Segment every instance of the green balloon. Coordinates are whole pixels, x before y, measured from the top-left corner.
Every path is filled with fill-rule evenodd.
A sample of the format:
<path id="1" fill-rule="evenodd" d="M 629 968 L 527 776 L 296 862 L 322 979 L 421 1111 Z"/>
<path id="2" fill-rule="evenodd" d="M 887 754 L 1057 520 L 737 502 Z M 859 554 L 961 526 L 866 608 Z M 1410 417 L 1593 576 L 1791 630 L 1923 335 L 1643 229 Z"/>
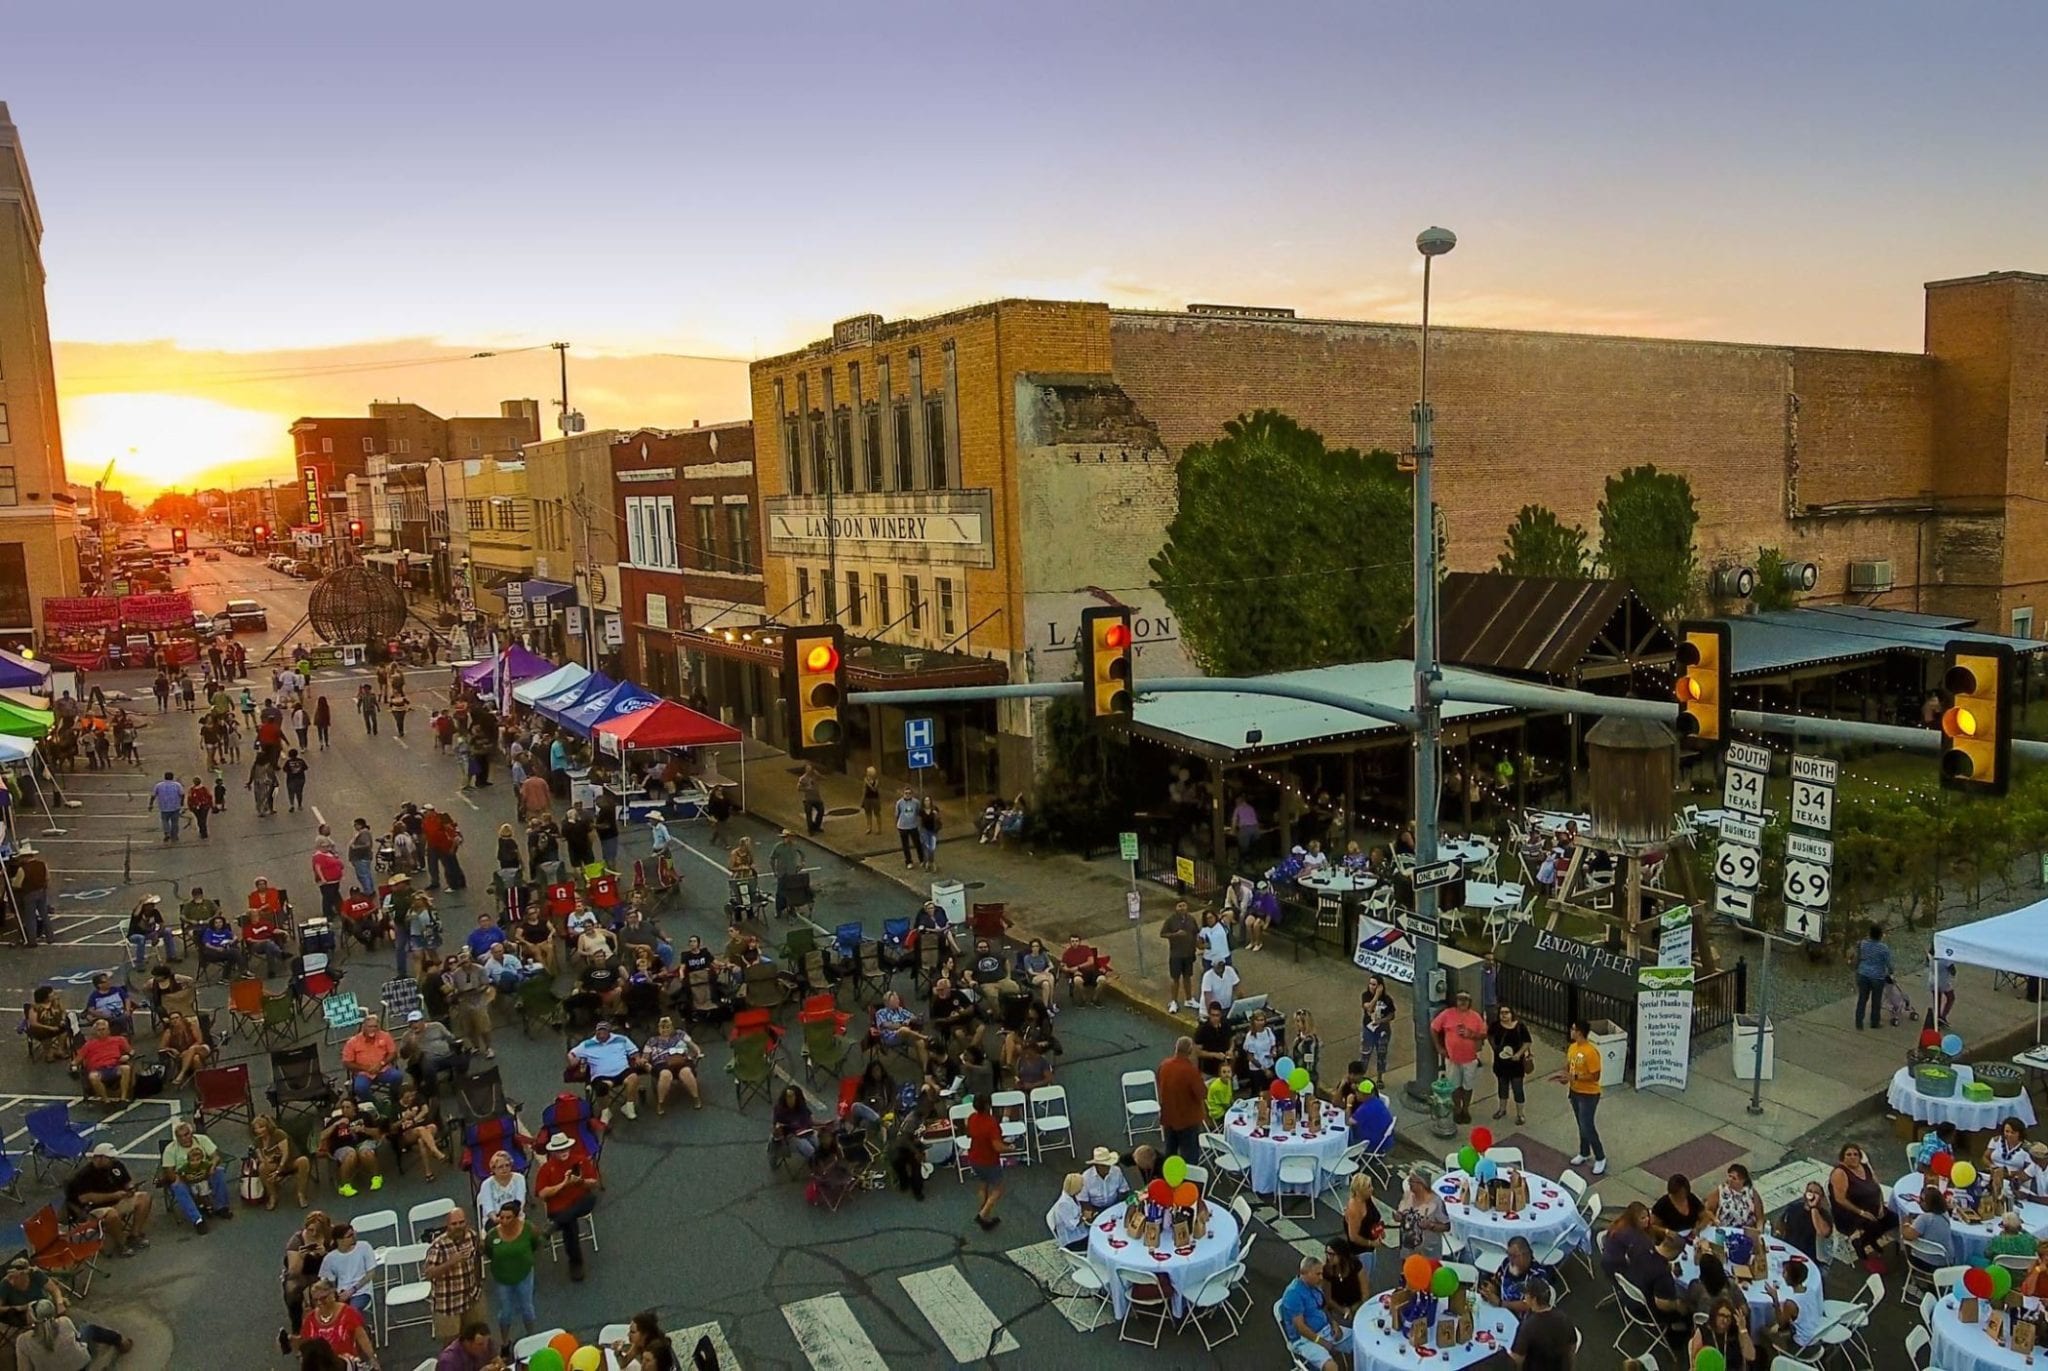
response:
<path id="1" fill-rule="evenodd" d="M 528 1357 L 525 1364 L 528 1371 L 566 1371 L 565 1364 L 559 1352 L 551 1347 L 542 1347 Z"/>
<path id="2" fill-rule="evenodd" d="M 1298 1093 L 1307 1091 L 1310 1087 L 1312 1079 L 1307 1068 L 1297 1067 L 1288 1078 L 1288 1083 L 1293 1090 Z"/>
<path id="3" fill-rule="evenodd" d="M 1433 1273 L 1430 1285 L 1431 1292 L 1440 1298 L 1448 1298 L 1459 1289 L 1459 1280 L 1456 1272 L 1446 1266 L 1441 1266 Z"/>
<path id="4" fill-rule="evenodd" d="M 1475 1171 L 1482 1156 L 1477 1149 L 1468 1143 L 1458 1152 L 1458 1158 L 1461 1169 L 1468 1173 Z"/>
<path id="5" fill-rule="evenodd" d="M 2013 1283 L 2013 1277 L 2010 1269 L 2001 1264 L 1993 1264 L 1989 1269 L 1993 1299 L 2002 1300 L 2010 1293 Z"/>
<path id="6" fill-rule="evenodd" d="M 1711 1347 L 1705 1347 L 1698 1354 L 1693 1364 L 1694 1371 L 1726 1371 L 1727 1365 L 1725 1355 L 1718 1349 Z"/>
<path id="7" fill-rule="evenodd" d="M 1162 1167 L 1162 1175 L 1169 1185 L 1178 1186 L 1186 1180 L 1187 1164 L 1182 1157 L 1176 1155 L 1167 1157 Z"/>

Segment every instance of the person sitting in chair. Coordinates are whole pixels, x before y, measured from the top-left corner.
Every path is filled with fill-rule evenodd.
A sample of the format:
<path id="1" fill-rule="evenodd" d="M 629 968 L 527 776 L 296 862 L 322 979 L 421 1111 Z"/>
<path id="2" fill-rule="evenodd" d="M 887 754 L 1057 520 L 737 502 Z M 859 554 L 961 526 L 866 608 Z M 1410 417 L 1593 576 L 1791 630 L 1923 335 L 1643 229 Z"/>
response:
<path id="1" fill-rule="evenodd" d="M 956 989 L 949 979 L 942 977 L 935 982 L 927 1019 L 934 1037 L 950 1043 L 956 1041 L 963 1046 L 980 1046 L 986 1026 L 980 1019 L 974 997 L 964 991 Z"/>
<path id="2" fill-rule="evenodd" d="M 32 1056 L 40 1054 L 42 1061 L 68 1060 L 74 1047 L 70 1016 L 53 986 L 37 986 L 24 1018 L 23 1031 L 29 1039 Z"/>
<path id="3" fill-rule="evenodd" d="M 229 976 L 239 973 L 244 964 L 240 937 L 224 915 L 216 909 L 198 929 L 196 937 L 199 961 L 202 968 L 212 965 L 225 967 Z"/>
<path id="4" fill-rule="evenodd" d="M 315 1149 L 332 1159 L 336 1169 L 337 1192 L 344 1198 L 353 1198 L 358 1194 L 357 1178 L 366 1179 L 371 1190 L 381 1190 L 383 1183 L 378 1149 L 382 1133 L 373 1115 L 364 1116 L 353 1097 L 343 1095 L 323 1127 Z"/>
<path id="5" fill-rule="evenodd" d="M 85 1002 L 84 1017 L 88 1024 L 96 1021 L 105 1023 L 115 1035 L 126 1035 L 131 1031 L 133 1020 L 133 997 L 126 984 L 114 984 L 109 973 L 101 972 L 94 976 Z"/>
<path id="6" fill-rule="evenodd" d="M 158 1045 L 159 1054 L 171 1076 L 169 1083 L 171 1089 L 180 1089 L 213 1058 L 213 1049 L 206 1041 L 197 1021 L 183 1012 L 174 1010 L 165 1015 Z"/>
<path id="7" fill-rule="evenodd" d="M 940 946 L 942 955 L 958 956 L 960 950 L 952 932 L 949 917 L 934 901 L 926 900 L 915 914 L 909 943 L 920 951 L 927 942 L 936 941 Z"/>
<path id="8" fill-rule="evenodd" d="M 113 1032 L 111 1023 L 102 1017 L 92 1022 L 85 1040 L 76 1050 L 75 1062 L 90 1097 L 100 1103 L 127 1103 L 133 1096 L 134 1074 L 132 1047 L 128 1038 Z"/>
<path id="9" fill-rule="evenodd" d="M 611 1120 L 613 1094 L 623 1094 L 620 1110 L 628 1120 L 637 1118 L 637 1103 L 644 1084 L 647 1063 L 631 1040 L 614 1032 L 609 1021 L 599 1019 L 591 1037 L 575 1045 L 568 1053 L 570 1068 L 586 1074 L 592 1095 L 600 1107 L 600 1122 L 608 1127 Z"/>
<path id="10" fill-rule="evenodd" d="M 131 1253 L 150 1244 L 146 1232 L 152 1208 L 152 1195 L 137 1184 L 110 1142 L 94 1145 L 85 1163 L 78 1167 L 64 1187 L 67 1218 L 93 1218 L 99 1225 L 110 1250 Z"/>
<path id="11" fill-rule="evenodd" d="M 208 1230 L 207 1218 L 233 1218 L 226 1165 L 217 1146 L 211 1139 L 197 1132 L 190 1121 L 180 1121 L 175 1125 L 173 1139 L 161 1152 L 159 1184 L 168 1185 L 173 1204 L 201 1234 Z M 196 1191 L 204 1189 L 204 1213 Z"/>
<path id="12" fill-rule="evenodd" d="M 398 1064 L 399 1050 L 395 1038 L 382 1028 L 380 1015 L 370 1013 L 365 1015 L 356 1033 L 349 1038 L 342 1048 L 341 1059 L 344 1068 L 349 1074 L 357 1098 L 367 1098 L 375 1088 L 394 1088 L 404 1076 Z"/>

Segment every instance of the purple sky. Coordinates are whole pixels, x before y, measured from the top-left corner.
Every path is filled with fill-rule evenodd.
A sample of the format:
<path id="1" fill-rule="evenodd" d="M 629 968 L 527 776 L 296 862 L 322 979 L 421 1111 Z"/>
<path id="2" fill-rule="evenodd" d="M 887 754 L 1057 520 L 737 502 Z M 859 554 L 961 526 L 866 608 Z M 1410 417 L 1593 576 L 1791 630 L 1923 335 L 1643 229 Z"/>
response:
<path id="1" fill-rule="evenodd" d="M 0 92 L 23 130 L 48 227 L 53 331 L 66 341 L 155 345 L 65 362 L 89 391 L 176 390 L 190 350 L 417 355 L 421 338 L 469 349 L 571 339 L 581 354 L 754 356 L 820 337 L 833 319 L 872 309 L 894 317 L 1017 292 L 1177 307 L 1193 299 L 1279 304 L 1326 316 L 1413 317 L 1413 233 L 1440 222 L 1462 237 L 1438 287 L 1444 321 L 1917 348 L 1923 280 L 1996 268 L 2048 269 L 2043 8 L 1819 1 L 1797 5 L 1104 3 L 814 5 L 560 4 L 142 5 L 17 6 L 0 45 Z M 594 424 L 733 417 L 741 369 L 678 365 L 676 386 L 622 385 Z M 353 390 L 473 407 L 482 394 L 547 392 L 545 365 L 459 379 L 460 364 L 354 383 Z M 238 405 L 231 385 L 193 390 Z"/>

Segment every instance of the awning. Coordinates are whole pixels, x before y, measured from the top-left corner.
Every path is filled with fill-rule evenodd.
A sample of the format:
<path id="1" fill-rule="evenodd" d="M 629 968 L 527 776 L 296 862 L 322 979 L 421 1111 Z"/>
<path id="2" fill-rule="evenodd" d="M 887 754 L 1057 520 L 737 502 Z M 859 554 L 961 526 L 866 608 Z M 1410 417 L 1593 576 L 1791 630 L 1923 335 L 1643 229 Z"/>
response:
<path id="1" fill-rule="evenodd" d="M 2048 899 L 1997 916 L 1937 931 L 1933 939 L 1935 959 L 1979 966 L 2035 977 L 2048 977 Z"/>
<path id="2" fill-rule="evenodd" d="M 477 689 L 493 687 L 498 683 L 500 666 L 504 668 L 510 681 L 517 683 L 535 678 L 557 670 L 555 663 L 517 644 L 499 655 L 462 671 L 463 682 Z"/>
<path id="3" fill-rule="evenodd" d="M 1438 612 L 1440 656 L 1444 662 L 1483 670 L 1563 681 L 1627 674 L 1643 664 L 1669 664 L 1675 649 L 1670 633 L 1645 609 L 1629 585 L 1615 580 L 1534 578 L 1501 574 L 1452 572 L 1444 577 Z M 1396 648 L 1402 654 L 1412 651 L 1412 625 Z"/>
<path id="4" fill-rule="evenodd" d="M 49 711 L 28 709 L 0 700 L 0 735 L 40 739 L 48 734 L 54 726 L 54 715 Z"/>
<path id="5" fill-rule="evenodd" d="M 618 683 L 600 671 L 593 673 L 573 687 L 537 701 L 533 708 L 545 718 L 560 724 L 564 712 L 587 700 L 605 694 L 614 688 Z"/>
<path id="6" fill-rule="evenodd" d="M 1733 679 L 1745 680 L 1880 659 L 1897 652 L 1929 657 L 1942 655 L 1949 641 L 1961 638 L 2004 644 L 2021 656 L 2048 650 L 2048 641 L 2013 637 L 1972 629 L 1967 622 L 1929 623 L 1930 617 L 1861 607 L 1860 612 L 1842 612 L 1855 607 L 1805 607 L 1728 618 Z"/>
<path id="7" fill-rule="evenodd" d="M 530 579 L 522 583 L 523 599 L 528 603 L 562 600 L 574 600 L 576 591 L 573 586 L 549 580 Z"/>
<path id="8" fill-rule="evenodd" d="M 632 714 L 615 717 L 597 725 L 594 731 L 599 737 L 612 739 L 625 748 L 654 749 L 738 743 L 743 738 L 740 730 L 717 719 L 668 700 L 661 700 L 649 707 Z"/>
<path id="9" fill-rule="evenodd" d="M 658 702 L 659 697 L 630 682 L 622 682 L 602 694 L 589 696 L 560 714 L 557 719 L 561 725 L 579 736 L 588 737 L 597 725 L 608 720 L 639 712 Z"/>
<path id="10" fill-rule="evenodd" d="M 15 764 L 27 761 L 34 753 L 34 743 L 25 738 L 0 735 L 0 764 Z"/>
<path id="11" fill-rule="evenodd" d="M 516 703 L 530 706 L 550 695 L 579 686 L 590 674 L 587 668 L 573 661 L 548 674 L 525 682 L 515 687 L 513 697 Z"/>
<path id="12" fill-rule="evenodd" d="M 47 663 L 25 659 L 12 652 L 0 650 L 0 688 L 34 688 L 46 684 L 51 669 Z"/>

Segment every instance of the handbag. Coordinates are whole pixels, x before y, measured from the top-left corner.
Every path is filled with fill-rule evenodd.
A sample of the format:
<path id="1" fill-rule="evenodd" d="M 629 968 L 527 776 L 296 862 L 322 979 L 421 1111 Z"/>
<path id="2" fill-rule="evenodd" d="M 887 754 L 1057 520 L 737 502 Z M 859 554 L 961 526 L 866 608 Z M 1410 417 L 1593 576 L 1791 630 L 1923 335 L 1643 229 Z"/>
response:
<path id="1" fill-rule="evenodd" d="M 252 1154 L 244 1158 L 241 1166 L 239 1182 L 239 1193 L 243 1203 L 253 1205 L 263 1203 L 267 1192 L 256 1157 Z"/>

